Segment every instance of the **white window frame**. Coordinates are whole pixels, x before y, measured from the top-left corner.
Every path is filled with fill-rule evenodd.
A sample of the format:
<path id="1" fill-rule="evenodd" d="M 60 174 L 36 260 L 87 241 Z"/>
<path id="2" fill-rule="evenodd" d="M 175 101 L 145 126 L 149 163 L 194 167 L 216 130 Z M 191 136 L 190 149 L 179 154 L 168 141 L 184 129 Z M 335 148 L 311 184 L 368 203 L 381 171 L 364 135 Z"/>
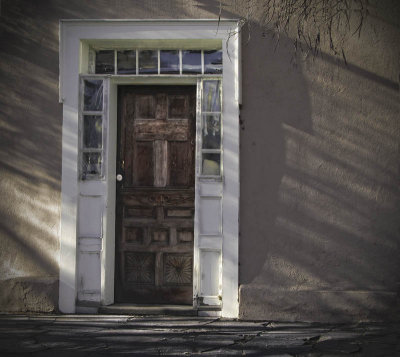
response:
<path id="1" fill-rule="evenodd" d="M 82 53 L 86 41 L 129 41 L 133 40 L 152 41 L 172 40 L 182 41 L 216 39 L 221 40 L 223 52 L 223 77 L 222 81 L 224 129 L 221 160 L 225 166 L 219 187 L 213 186 L 209 178 L 196 177 L 195 243 L 198 248 L 194 258 L 195 262 L 194 270 L 198 277 L 205 267 L 200 265 L 199 254 L 217 251 L 221 253 L 220 270 L 219 296 L 206 296 L 201 300 L 206 304 L 217 304 L 216 299 L 220 299 L 221 317 L 238 317 L 238 308 L 239 184 L 239 102 L 240 98 L 239 83 L 239 38 L 231 33 L 237 33 L 239 23 L 235 20 L 142 20 L 61 20 L 60 25 L 60 101 L 63 105 L 62 162 L 62 183 L 59 309 L 65 313 L 77 312 L 76 303 L 79 293 L 90 301 L 90 296 L 98 296 L 102 305 L 113 303 L 115 206 L 115 172 L 116 122 L 112 116 L 116 111 L 116 89 L 118 84 L 127 83 L 169 84 L 182 83 L 193 83 L 193 80 L 181 75 L 165 78 L 160 77 L 133 79 L 126 76 L 108 77 L 105 82 L 109 97 L 109 106 L 107 131 L 102 135 L 107 135 L 105 146 L 108 160 L 104 162 L 107 171 L 105 180 L 84 182 L 79 180 L 79 81 L 85 65 L 82 61 Z M 199 220 L 198 208 L 202 199 L 220 199 L 221 208 L 221 235 L 217 237 L 206 235 L 196 234 L 196 226 Z M 99 268 L 97 274 L 100 288 L 80 291 L 81 278 L 78 267 L 78 252 L 90 255 L 91 259 L 99 258 Z M 91 200 L 101 203 L 103 208 L 88 218 L 78 209 Z M 87 219 L 97 225 L 94 234 L 79 235 L 79 222 Z M 194 291 L 200 291 L 201 282 L 194 280 Z"/>

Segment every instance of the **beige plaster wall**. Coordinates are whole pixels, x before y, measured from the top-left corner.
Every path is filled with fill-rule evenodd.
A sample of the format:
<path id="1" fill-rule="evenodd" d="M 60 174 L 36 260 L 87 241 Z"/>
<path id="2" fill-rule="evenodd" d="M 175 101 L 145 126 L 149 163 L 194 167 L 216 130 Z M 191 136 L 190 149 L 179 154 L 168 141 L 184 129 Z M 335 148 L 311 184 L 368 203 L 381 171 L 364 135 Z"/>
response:
<path id="1" fill-rule="evenodd" d="M 345 51 L 348 65 L 326 53 L 320 58 L 304 60 L 302 55 L 296 56 L 297 68 L 291 65 L 291 44 L 282 41 L 274 54 L 272 40 L 264 39 L 256 27 L 252 29 L 251 45 L 243 47 L 243 99 L 241 145 L 241 160 L 240 315 L 244 318 L 266 317 L 278 320 L 328 320 L 333 321 L 398 318 L 400 275 L 399 242 L 400 237 L 399 172 L 400 114 L 399 110 L 400 38 L 399 25 L 392 22 L 400 19 L 399 5 L 385 9 L 381 2 L 381 8 L 371 7 L 372 14 L 366 23 L 360 38 L 353 35 L 346 44 Z"/>
<path id="2" fill-rule="evenodd" d="M 399 112 L 400 36 L 399 26 L 400 10 L 396 1 L 371 2 L 371 12 L 360 38 L 351 37 L 345 48 L 348 66 L 327 52 L 315 59 L 293 54 L 291 41 L 282 37 L 276 51 L 274 40 L 263 34 L 257 21 L 252 22 L 249 42 L 245 28 L 242 47 L 243 102 L 241 110 L 240 317 L 250 319 L 337 321 L 396 317 L 400 287 L 399 244 L 400 234 L 399 149 L 400 135 Z M 49 311 L 57 309 L 60 199 L 62 106 L 58 103 L 58 20 L 68 18 L 217 18 L 220 3 L 215 0 L 181 1 L 176 0 L 130 1 L 126 0 L 102 1 L 36 1 L 2 0 L 0 16 L 0 311 Z M 243 2 L 226 0 L 221 15 L 234 19 L 246 13 Z"/>

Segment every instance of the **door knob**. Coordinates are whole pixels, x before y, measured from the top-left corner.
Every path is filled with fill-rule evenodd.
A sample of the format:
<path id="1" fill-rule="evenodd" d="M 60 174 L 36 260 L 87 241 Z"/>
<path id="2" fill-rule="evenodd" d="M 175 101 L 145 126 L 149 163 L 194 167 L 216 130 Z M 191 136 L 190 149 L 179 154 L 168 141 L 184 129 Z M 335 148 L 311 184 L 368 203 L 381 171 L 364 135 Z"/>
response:
<path id="1" fill-rule="evenodd" d="M 117 174 L 116 179 L 119 183 L 120 182 L 123 180 L 123 176 L 121 174 Z"/>

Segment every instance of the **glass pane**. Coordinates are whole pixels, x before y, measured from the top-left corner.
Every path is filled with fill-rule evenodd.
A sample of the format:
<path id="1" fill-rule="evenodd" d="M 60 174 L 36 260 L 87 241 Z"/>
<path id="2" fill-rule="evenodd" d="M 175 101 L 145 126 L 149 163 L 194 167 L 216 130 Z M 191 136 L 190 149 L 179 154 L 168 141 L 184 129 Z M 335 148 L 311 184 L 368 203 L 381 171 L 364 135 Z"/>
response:
<path id="1" fill-rule="evenodd" d="M 179 62 L 179 51 L 175 50 L 161 50 L 160 53 L 160 73 L 163 74 L 178 74 L 180 73 Z"/>
<path id="2" fill-rule="evenodd" d="M 220 154 L 210 153 L 203 153 L 202 166 L 202 174 L 204 175 L 208 175 L 219 176 L 220 174 Z"/>
<path id="3" fill-rule="evenodd" d="M 85 148 L 102 148 L 102 116 L 86 115 L 85 114 L 83 124 L 83 143 Z"/>
<path id="4" fill-rule="evenodd" d="M 83 153 L 82 171 L 82 175 L 85 176 L 89 174 L 92 175 L 101 175 L 101 171 L 102 159 L 101 153 Z"/>
<path id="5" fill-rule="evenodd" d="M 105 50 L 101 51 L 97 51 L 96 54 L 96 74 L 101 74 L 114 73 L 114 51 L 112 50 Z"/>
<path id="6" fill-rule="evenodd" d="M 209 114 L 207 115 L 203 115 L 203 127 L 202 144 L 202 148 L 207 149 L 220 149 L 221 138 L 220 121 L 220 115 L 216 114 Z"/>
<path id="7" fill-rule="evenodd" d="M 204 51 L 204 73 L 207 74 L 221 74 L 222 72 L 222 50 L 216 50 L 214 51 Z"/>
<path id="8" fill-rule="evenodd" d="M 156 50 L 144 50 L 139 52 L 139 74 L 158 74 L 158 51 Z"/>
<path id="9" fill-rule="evenodd" d="M 207 80 L 203 82 L 203 87 L 202 110 L 204 112 L 221 112 L 221 100 L 220 85 L 220 81 L 216 80 Z"/>
<path id="10" fill-rule="evenodd" d="M 201 74 L 201 51 L 199 50 L 186 50 L 182 51 L 182 73 L 185 74 Z"/>
<path id="11" fill-rule="evenodd" d="M 102 111 L 103 107 L 103 80 L 84 80 L 84 111 Z"/>
<path id="12" fill-rule="evenodd" d="M 136 50 L 126 50 L 124 51 L 118 51 L 117 54 L 117 73 L 120 74 L 136 74 Z"/>

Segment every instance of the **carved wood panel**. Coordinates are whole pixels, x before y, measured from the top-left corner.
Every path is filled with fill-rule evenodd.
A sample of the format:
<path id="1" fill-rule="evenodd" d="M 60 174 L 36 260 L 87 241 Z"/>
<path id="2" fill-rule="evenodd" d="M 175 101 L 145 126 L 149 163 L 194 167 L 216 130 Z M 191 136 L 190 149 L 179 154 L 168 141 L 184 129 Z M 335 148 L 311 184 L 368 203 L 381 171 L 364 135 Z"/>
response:
<path id="1" fill-rule="evenodd" d="M 195 86 L 120 86 L 118 96 L 118 156 L 117 173 L 123 174 L 123 180 L 117 186 L 116 266 L 115 287 L 115 301 L 135 303 L 192 304 L 193 256 L 194 183 L 195 165 L 194 159 L 195 131 Z"/>

